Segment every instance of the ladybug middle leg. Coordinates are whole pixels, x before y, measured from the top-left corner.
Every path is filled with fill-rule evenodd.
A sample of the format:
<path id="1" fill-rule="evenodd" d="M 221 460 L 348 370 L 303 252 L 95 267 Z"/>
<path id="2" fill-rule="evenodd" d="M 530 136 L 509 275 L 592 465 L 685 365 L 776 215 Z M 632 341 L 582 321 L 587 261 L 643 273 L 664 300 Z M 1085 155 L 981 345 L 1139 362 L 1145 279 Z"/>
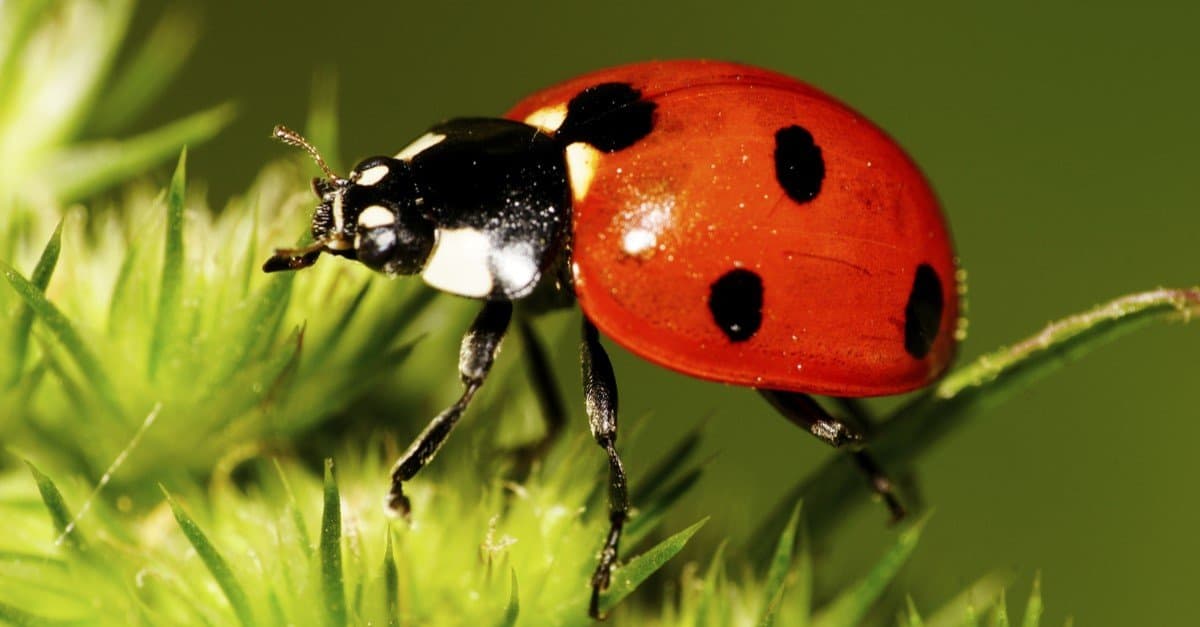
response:
<path id="1" fill-rule="evenodd" d="M 411 505 L 402 490 L 402 483 L 411 479 L 434 457 L 487 377 L 511 320 L 513 307 L 510 301 L 487 301 L 462 340 L 459 363 L 460 376 L 464 386 L 463 392 L 457 401 L 433 419 L 394 466 L 391 474 L 392 482 L 386 505 L 393 511 L 407 516 Z"/>
<path id="2" fill-rule="evenodd" d="M 610 361 L 600 341 L 596 327 L 585 317 L 582 324 L 581 362 L 586 411 L 591 431 L 596 442 L 606 451 L 609 461 L 609 490 L 610 528 L 591 582 L 593 588 L 589 608 L 589 615 L 595 619 L 604 619 L 599 610 L 599 594 L 609 586 L 612 569 L 618 557 L 618 546 L 623 527 L 628 515 L 629 507 L 626 477 L 622 462 L 615 448 L 615 441 L 617 434 L 617 412 L 618 402 L 616 381 Z"/>
<path id="3" fill-rule="evenodd" d="M 828 444 L 839 449 L 846 448 L 854 461 L 867 477 L 873 490 L 881 497 L 891 513 L 894 521 L 898 521 L 905 517 L 906 511 L 893 492 L 893 482 L 869 453 L 862 446 L 863 437 L 858 429 L 831 415 L 808 395 L 798 393 L 772 390 L 759 390 L 769 403 L 786 418 Z"/>

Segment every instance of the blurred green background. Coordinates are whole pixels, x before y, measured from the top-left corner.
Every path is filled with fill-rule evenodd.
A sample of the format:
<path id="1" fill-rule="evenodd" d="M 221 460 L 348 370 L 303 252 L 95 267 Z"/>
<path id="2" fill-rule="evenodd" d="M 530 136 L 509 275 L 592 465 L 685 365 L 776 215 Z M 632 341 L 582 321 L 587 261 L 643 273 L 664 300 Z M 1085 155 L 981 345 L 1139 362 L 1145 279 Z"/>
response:
<path id="1" fill-rule="evenodd" d="M 1200 55 L 1200 6 L 1195 3 L 918 3 L 746 3 L 550 2 L 333 3 L 302 0 L 281 4 L 216 0 L 193 5 L 204 23 L 200 46 L 145 125 L 145 129 L 232 96 L 241 115 L 218 139 L 191 151 L 189 173 L 207 183 L 213 206 L 249 184 L 262 164 L 292 152 L 267 138 L 273 123 L 303 124 L 316 70 L 336 74 L 345 160 L 395 152 L 434 121 L 457 115 L 498 115 L 528 92 L 590 69 L 653 58 L 709 57 L 754 63 L 802 78 L 847 101 L 891 132 L 924 167 L 944 202 L 969 280 L 967 358 L 1020 339 L 1049 321 L 1120 294 L 1154 287 L 1192 285 L 1200 279 L 1200 85 L 1195 74 Z M 1200 497 L 1194 487 L 1200 415 L 1194 395 L 1200 372 L 1200 335 L 1194 327 L 1154 327 L 1104 349 L 1012 399 L 954 435 L 919 465 L 927 500 L 937 511 L 899 586 L 927 607 L 945 599 L 993 567 L 1011 568 L 1017 575 L 1017 599 L 1040 568 L 1051 625 L 1070 615 L 1087 625 L 1194 624 L 1193 596 L 1200 545 Z M 626 423 L 650 413 L 640 445 L 628 454 L 635 475 L 655 457 L 647 442 L 669 442 L 707 416 L 706 449 L 717 454 L 699 488 L 673 514 L 672 529 L 712 513 L 701 555 L 728 533 L 737 547 L 784 492 L 831 452 L 781 419 L 748 390 L 704 384 L 654 368 L 613 347 Z M 829 562 L 817 568 L 829 587 L 859 570 L 889 541 L 882 507 L 860 509 L 825 550 Z M 557 355 L 569 401 L 580 404 L 573 340 L 560 342 Z M 146 2 L 133 33 L 147 29 L 166 3 Z M 482 415 L 467 419 L 463 430 L 489 429 Z M 453 463 L 453 445 L 438 463 Z M 403 425 L 402 439 L 418 427 Z"/>

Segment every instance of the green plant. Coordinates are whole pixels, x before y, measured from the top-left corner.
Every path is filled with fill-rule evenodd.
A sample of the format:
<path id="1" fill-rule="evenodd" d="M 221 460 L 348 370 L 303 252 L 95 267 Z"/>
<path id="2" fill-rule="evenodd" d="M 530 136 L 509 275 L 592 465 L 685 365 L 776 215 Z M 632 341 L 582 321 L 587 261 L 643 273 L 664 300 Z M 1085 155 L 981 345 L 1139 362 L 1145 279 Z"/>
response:
<path id="1" fill-rule="evenodd" d="M 135 190 L 126 207 L 93 216 L 105 226 L 93 232 L 82 215 L 56 230 L 28 278 L 10 266 L 3 270 L 34 337 L 7 397 L 24 422 L 6 425 L 11 448 L 34 460 L 32 484 L 19 466 L 0 477 L 0 510 L 13 531 L 0 548 L 0 615 L 14 622 L 60 621 L 268 623 L 345 622 L 508 620 L 530 624 L 583 622 L 592 545 L 604 523 L 599 483 L 576 480 L 602 471 L 585 436 L 564 440 L 524 482 L 511 482 L 512 462 L 497 439 L 475 441 L 473 455 L 434 468 L 412 491 L 416 514 L 410 525 L 387 521 L 378 500 L 396 447 L 388 441 L 338 456 L 347 464 L 338 483 L 329 464 L 323 480 L 290 451 L 380 376 L 408 356 L 416 328 L 445 326 L 446 309 L 418 287 L 389 283 L 386 294 L 372 287 L 382 279 L 347 272 L 345 264 L 329 264 L 273 282 L 258 278 L 259 241 L 283 236 L 285 216 L 300 214 L 300 173 L 292 164 L 269 167 L 252 192 L 209 222 L 204 211 L 187 221 L 183 157 L 168 191 L 160 196 Z M 791 507 L 780 525 L 762 537 L 777 538 L 764 576 L 718 552 L 702 577 L 685 568 L 677 598 L 617 607 L 617 619 L 699 624 L 756 623 L 835 625 L 859 623 L 914 547 L 921 523 L 899 534 L 896 545 L 863 580 L 814 612 L 811 597 L 812 565 Z M 949 425 L 1085 349 L 1150 320 L 1186 318 L 1200 307 L 1200 290 L 1161 291 L 1126 298 L 1054 325 L 1030 340 L 965 365 L 882 427 L 879 451 L 894 463 L 915 455 Z M 702 472 L 691 459 L 699 433 L 685 438 L 634 490 L 640 508 L 629 530 L 629 548 L 659 535 L 662 515 Z M 910 606 L 900 618 L 906 624 L 956 624 L 993 606 L 1005 578 L 990 574 L 946 607 L 924 619 Z M 618 572 L 609 604 L 628 594 L 684 546 L 695 525 L 644 549 Z M 811 493 L 807 518 L 818 533 L 852 500 Z M 84 250 L 69 272 L 56 262 L 64 240 Z M 532 398 L 517 395 L 497 405 L 512 415 L 531 411 Z M 208 267 L 180 259 L 204 249 L 225 261 Z M 63 282 L 76 297 L 46 297 L 47 277 Z M 141 227 L 137 241 L 120 239 L 129 221 Z M 502 371 L 493 389 L 521 385 Z M 436 395 L 439 387 L 421 385 L 408 394 Z M 381 337 L 396 348 L 380 352 Z"/>
<path id="2" fill-rule="evenodd" d="M 0 575 L 7 584 L 0 598 L 0 618 L 19 624 L 58 622 L 98 624 L 423 624 L 586 625 L 587 580 L 593 563 L 582 547 L 591 544 L 603 525 L 587 488 L 564 478 L 561 471 L 581 470 L 579 448 L 591 445 L 579 437 L 551 456 L 560 472 L 535 475 L 519 487 L 478 473 L 497 470 L 493 461 L 465 471 L 461 465 L 439 480 L 440 489 L 427 485 L 416 493 L 431 514 L 408 526 L 389 523 L 375 498 L 382 469 L 376 456 L 342 474 L 327 460 L 323 478 L 291 462 L 251 462 L 257 481 L 244 491 L 226 477 L 216 477 L 206 492 L 197 485 L 182 487 L 190 494 L 181 497 L 164 488 L 165 502 L 134 518 L 98 504 L 82 526 L 55 482 L 30 464 L 44 512 L 29 482 L 0 499 L 16 531 L 0 548 Z M 812 559 L 805 542 L 796 555 L 793 542 L 801 533 L 797 506 L 778 541 L 766 575 L 730 578 L 721 550 L 702 576 L 693 567 L 684 571 L 678 601 L 660 600 L 660 609 L 619 606 L 614 620 L 639 624 L 761 624 L 832 626 L 860 623 L 915 547 L 923 521 L 908 527 L 870 573 L 817 610 L 811 609 Z M 990 611 L 993 624 L 1002 624 L 1005 576 L 990 573 L 924 620 L 911 602 L 899 621 L 905 625 L 957 625 Z M 619 569 L 605 603 L 613 606 L 681 550 L 703 521 L 654 544 Z M 1036 587 L 1024 623 L 1035 626 L 1040 597 Z M 644 539 L 649 528 L 644 523 L 631 529 L 633 544 Z"/>

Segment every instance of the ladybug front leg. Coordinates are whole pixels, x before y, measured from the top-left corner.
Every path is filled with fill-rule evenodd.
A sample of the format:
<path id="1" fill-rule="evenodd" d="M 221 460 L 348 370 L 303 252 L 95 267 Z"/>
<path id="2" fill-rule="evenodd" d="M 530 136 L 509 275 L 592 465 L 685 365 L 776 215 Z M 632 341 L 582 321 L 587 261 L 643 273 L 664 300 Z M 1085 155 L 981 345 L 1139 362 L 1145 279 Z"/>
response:
<path id="1" fill-rule="evenodd" d="M 411 479 L 434 457 L 482 384 L 491 368 L 512 316 L 512 303 L 508 301 L 488 301 L 480 312 L 463 338 L 460 353 L 459 369 L 464 388 L 459 400 L 433 419 L 394 466 L 392 473 L 392 484 L 387 500 L 388 507 L 395 512 L 406 516 L 410 510 L 410 504 L 402 489 L 402 483 Z"/>
<path id="2" fill-rule="evenodd" d="M 759 390 L 762 395 L 786 418 L 835 448 L 848 448 L 850 455 L 869 480 L 871 487 L 884 501 L 896 522 L 905 517 L 906 511 L 894 494 L 892 481 L 874 459 L 863 447 L 861 434 L 847 423 L 832 416 L 808 395 L 791 392 L 771 390 Z"/>
<path id="3" fill-rule="evenodd" d="M 596 442 L 606 451 L 609 461 L 609 488 L 610 528 L 591 582 L 593 589 L 588 613 L 594 619 L 604 619 L 599 610 L 599 594 L 609 586 L 612 569 L 617 560 L 619 540 L 629 511 L 626 477 L 622 463 L 615 447 L 617 432 L 617 412 L 618 402 L 616 381 L 610 361 L 600 341 L 596 327 L 584 317 L 581 350 L 582 379 L 585 397 L 585 404 L 591 431 Z"/>

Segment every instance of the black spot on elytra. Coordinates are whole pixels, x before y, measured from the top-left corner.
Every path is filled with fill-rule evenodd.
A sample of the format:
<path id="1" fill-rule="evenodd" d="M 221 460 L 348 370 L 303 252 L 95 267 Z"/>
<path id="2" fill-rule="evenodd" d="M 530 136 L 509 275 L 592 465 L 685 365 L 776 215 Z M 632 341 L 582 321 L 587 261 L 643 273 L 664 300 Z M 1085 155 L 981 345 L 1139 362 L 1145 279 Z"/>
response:
<path id="1" fill-rule="evenodd" d="M 819 194 L 825 174 L 825 165 L 820 147 L 816 145 L 810 132 L 801 126 L 793 125 L 781 129 L 776 132 L 776 147 L 774 155 L 777 179 L 789 197 L 799 203 L 806 203 L 812 200 Z"/>
<path id="2" fill-rule="evenodd" d="M 567 116 L 557 132 L 557 136 L 567 143 L 579 141 L 585 142 L 604 152 L 612 152 L 629 147 L 650 133 L 653 127 L 656 104 L 643 99 L 640 91 L 625 83 L 603 83 L 585 89 L 569 101 Z"/>
<path id="3" fill-rule="evenodd" d="M 919 264 L 905 309 L 905 350 L 913 357 L 919 359 L 924 358 L 929 352 L 937 336 L 944 306 L 942 286 L 940 278 L 929 264 Z"/>
<path id="4" fill-rule="evenodd" d="M 762 323 L 763 289 L 762 279 L 754 272 L 744 269 L 734 269 L 724 274 L 711 285 L 708 306 L 716 324 L 732 342 L 740 342 L 748 340 L 758 331 Z"/>

